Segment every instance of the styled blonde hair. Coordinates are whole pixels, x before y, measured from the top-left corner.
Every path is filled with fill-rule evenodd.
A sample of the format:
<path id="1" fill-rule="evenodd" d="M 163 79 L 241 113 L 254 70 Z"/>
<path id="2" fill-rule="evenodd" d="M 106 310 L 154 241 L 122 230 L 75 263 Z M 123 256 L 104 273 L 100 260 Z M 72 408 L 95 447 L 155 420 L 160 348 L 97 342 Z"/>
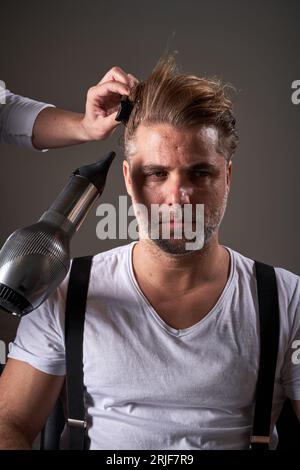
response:
<path id="1" fill-rule="evenodd" d="M 232 102 L 226 93 L 228 88 L 234 88 L 215 78 L 201 78 L 196 76 L 179 73 L 176 64 L 174 56 L 168 55 L 167 57 L 160 59 L 148 78 L 132 89 L 129 99 L 133 104 L 133 108 L 126 126 L 124 137 L 124 148 L 126 159 L 130 158 L 129 143 L 133 138 L 137 129 L 140 124 L 149 125 L 156 123 L 166 123 L 179 128 L 213 125 L 218 129 L 219 139 L 217 150 L 223 155 L 227 162 L 231 160 L 238 143 L 238 137 L 235 127 L 235 120 L 232 109 Z"/>

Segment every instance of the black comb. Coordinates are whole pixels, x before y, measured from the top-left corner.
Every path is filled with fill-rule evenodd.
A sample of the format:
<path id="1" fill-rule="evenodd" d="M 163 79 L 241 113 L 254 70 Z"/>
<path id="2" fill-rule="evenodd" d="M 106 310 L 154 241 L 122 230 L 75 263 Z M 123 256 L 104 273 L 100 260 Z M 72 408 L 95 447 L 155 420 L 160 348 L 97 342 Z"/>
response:
<path id="1" fill-rule="evenodd" d="M 128 121 L 133 108 L 133 104 L 126 95 L 122 97 L 120 104 L 119 110 L 115 120 L 121 122 L 125 125 L 126 125 Z"/>

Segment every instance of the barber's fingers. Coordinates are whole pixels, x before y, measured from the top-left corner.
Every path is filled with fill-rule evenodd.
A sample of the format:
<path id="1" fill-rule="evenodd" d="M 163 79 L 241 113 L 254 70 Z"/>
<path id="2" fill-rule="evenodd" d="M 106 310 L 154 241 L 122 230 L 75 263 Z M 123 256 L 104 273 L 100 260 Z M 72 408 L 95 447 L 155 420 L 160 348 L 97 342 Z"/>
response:
<path id="1" fill-rule="evenodd" d="M 111 81 L 115 81 L 120 82 L 129 86 L 132 87 L 138 83 L 138 79 L 133 75 L 129 73 L 128 75 L 124 70 L 117 66 L 115 66 L 106 73 L 99 82 L 98 85 L 102 84 L 103 83 Z"/>
<path id="2" fill-rule="evenodd" d="M 91 87 L 88 91 L 88 98 L 114 97 L 114 96 L 119 98 L 120 100 L 120 95 L 129 95 L 130 91 L 130 87 L 126 84 L 114 81 L 110 81 Z"/>
<path id="3" fill-rule="evenodd" d="M 137 80 L 132 74 L 126 74 L 120 69 L 115 67 L 109 71 L 97 85 L 91 87 L 87 93 L 85 114 L 82 120 L 82 125 L 88 140 L 100 140 L 108 137 L 121 122 L 115 121 L 119 109 L 122 96 L 128 96 L 132 88 L 136 84 Z"/>
<path id="4" fill-rule="evenodd" d="M 139 80 L 133 75 L 129 73 L 128 76 L 130 80 L 130 83 L 132 87 L 138 84 L 139 82 Z"/>

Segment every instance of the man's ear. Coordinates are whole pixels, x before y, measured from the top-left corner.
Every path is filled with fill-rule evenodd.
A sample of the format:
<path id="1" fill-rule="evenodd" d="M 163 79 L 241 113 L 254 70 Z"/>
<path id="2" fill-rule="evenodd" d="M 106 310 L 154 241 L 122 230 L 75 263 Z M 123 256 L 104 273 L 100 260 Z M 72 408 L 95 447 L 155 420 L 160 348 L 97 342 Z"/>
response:
<path id="1" fill-rule="evenodd" d="M 125 160 L 123 160 L 123 171 L 124 179 L 127 191 L 127 192 L 131 197 L 132 195 L 132 182 L 130 174 L 130 167 L 128 162 L 125 158 Z"/>
<path id="2" fill-rule="evenodd" d="M 226 180 L 228 192 L 230 191 L 231 184 L 232 172 L 232 161 L 228 161 L 230 162 L 226 164 Z"/>

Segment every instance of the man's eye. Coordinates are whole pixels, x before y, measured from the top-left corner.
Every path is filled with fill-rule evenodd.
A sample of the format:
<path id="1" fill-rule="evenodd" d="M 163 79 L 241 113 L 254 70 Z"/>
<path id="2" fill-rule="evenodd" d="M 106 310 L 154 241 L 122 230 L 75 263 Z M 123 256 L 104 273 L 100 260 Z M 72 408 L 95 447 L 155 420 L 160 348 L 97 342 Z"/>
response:
<path id="1" fill-rule="evenodd" d="M 150 176 L 151 177 L 153 176 L 157 178 L 161 178 L 166 176 L 166 173 L 162 171 L 152 171 L 154 172 L 147 173 L 146 176 Z"/>
<path id="2" fill-rule="evenodd" d="M 211 174 L 207 171 L 203 170 L 194 170 L 192 173 L 193 176 L 198 177 L 208 176 Z"/>

